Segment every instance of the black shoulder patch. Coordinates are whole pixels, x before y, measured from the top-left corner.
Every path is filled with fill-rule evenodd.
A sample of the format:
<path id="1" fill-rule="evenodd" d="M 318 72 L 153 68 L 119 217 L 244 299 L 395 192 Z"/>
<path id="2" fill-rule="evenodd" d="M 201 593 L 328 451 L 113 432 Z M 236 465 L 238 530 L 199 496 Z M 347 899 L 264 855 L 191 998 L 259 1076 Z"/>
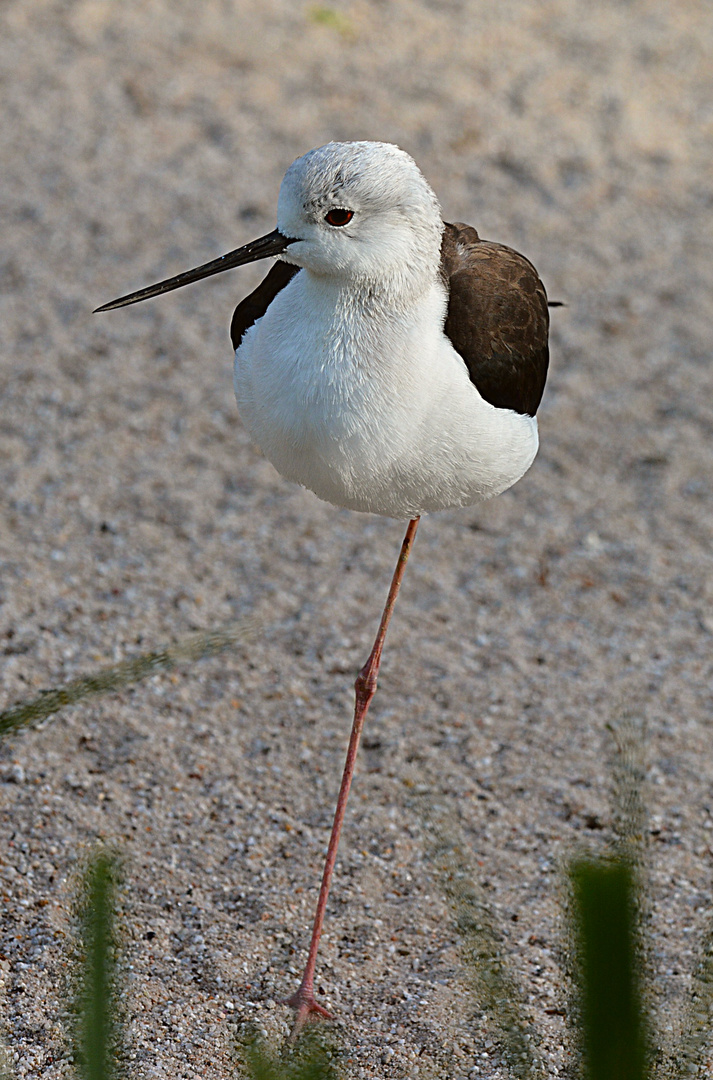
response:
<path id="1" fill-rule="evenodd" d="M 272 301 L 300 270 L 300 267 L 281 261 L 277 261 L 257 288 L 240 302 L 234 312 L 231 323 L 230 330 L 231 341 L 235 350 L 239 347 L 246 332 L 259 319 L 264 315 Z"/>
<path id="2" fill-rule="evenodd" d="M 546 292 L 534 267 L 525 257 L 506 246 L 481 240 L 473 227 L 458 223 L 446 224 L 441 251 L 441 271 L 448 293 L 448 306 L 444 332 L 466 364 L 470 378 L 484 399 L 496 407 L 534 416 L 542 398 L 549 362 L 548 342 L 549 316 Z"/>

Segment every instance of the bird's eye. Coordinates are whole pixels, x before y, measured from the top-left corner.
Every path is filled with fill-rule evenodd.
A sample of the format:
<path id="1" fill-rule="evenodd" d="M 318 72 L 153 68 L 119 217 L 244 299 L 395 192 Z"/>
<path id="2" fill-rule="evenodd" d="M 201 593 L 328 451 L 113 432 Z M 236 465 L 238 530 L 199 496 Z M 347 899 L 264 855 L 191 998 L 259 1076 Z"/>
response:
<path id="1" fill-rule="evenodd" d="M 334 208 L 327 213 L 325 217 L 325 221 L 332 226 L 343 226 L 350 222 L 354 215 L 354 212 L 350 210 L 341 208 Z"/>

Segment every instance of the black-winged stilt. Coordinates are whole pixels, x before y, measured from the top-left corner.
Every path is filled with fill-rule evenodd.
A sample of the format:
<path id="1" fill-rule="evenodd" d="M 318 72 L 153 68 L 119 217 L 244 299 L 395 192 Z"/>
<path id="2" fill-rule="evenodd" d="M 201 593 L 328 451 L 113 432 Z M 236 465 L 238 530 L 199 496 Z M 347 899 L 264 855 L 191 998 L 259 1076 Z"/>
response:
<path id="1" fill-rule="evenodd" d="M 299 988 L 290 1000 L 299 1027 L 310 1014 L 330 1015 L 315 1000 L 313 982 L 318 945 L 362 728 L 375 688 L 385 636 L 421 514 L 474 504 L 505 491 L 526 473 L 538 450 L 537 410 L 544 388 L 548 365 L 548 300 L 533 264 L 509 247 L 481 240 L 470 225 L 443 223 L 437 198 L 411 157 L 394 145 L 372 142 L 330 143 L 297 159 L 286 172 L 279 194 L 276 230 L 218 259 L 100 307 L 104 311 L 142 301 L 240 265 L 271 256 L 279 258 L 259 287 L 236 307 L 230 332 L 235 352 L 234 383 L 239 412 L 251 436 L 280 473 L 337 506 L 410 520 L 372 652 L 357 678 L 355 715 L 315 917 L 308 959 Z"/>

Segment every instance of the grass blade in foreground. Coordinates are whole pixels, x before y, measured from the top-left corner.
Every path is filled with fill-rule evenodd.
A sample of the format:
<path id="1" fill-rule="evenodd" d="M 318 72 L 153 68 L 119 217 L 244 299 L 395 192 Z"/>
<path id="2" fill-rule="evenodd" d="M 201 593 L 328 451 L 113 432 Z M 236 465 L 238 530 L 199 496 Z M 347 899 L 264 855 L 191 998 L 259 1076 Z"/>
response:
<path id="1" fill-rule="evenodd" d="M 543 1080 L 546 1074 L 536 1047 L 536 1041 L 523 1004 L 523 996 L 510 971 L 502 941 L 493 912 L 482 890 L 477 884 L 477 870 L 464 838 L 461 834 L 455 815 L 417 795 L 412 804 L 421 817 L 424 828 L 427 855 L 437 872 L 437 880 L 454 914 L 459 938 L 459 949 L 464 965 L 465 977 L 478 1008 L 489 1015 L 498 1034 L 509 1073 L 515 1080 Z"/>
<path id="2" fill-rule="evenodd" d="M 574 893 L 573 916 L 579 960 L 579 986 L 586 1080 L 645 1080 L 648 1075 L 646 1036 L 639 984 L 635 936 L 634 881 L 631 867 L 623 860 L 582 861 L 574 864 L 570 872 Z"/>
<path id="3" fill-rule="evenodd" d="M 85 698 L 119 690 L 126 686 L 140 681 L 162 670 L 169 670 L 181 663 L 212 657 L 253 634 L 259 624 L 254 620 L 246 620 L 221 629 L 196 634 L 165 649 L 140 655 L 120 663 L 102 668 L 94 675 L 79 677 L 63 686 L 42 693 L 37 697 L 10 707 L 0 712 L 0 736 L 30 723 L 43 720 L 62 709 Z"/>
<path id="4" fill-rule="evenodd" d="M 116 1075 L 115 1056 L 118 1039 L 118 1030 L 115 976 L 114 894 L 117 872 L 117 860 L 105 851 L 101 851 L 92 858 L 84 878 L 80 922 L 82 959 L 76 1002 L 75 1033 L 75 1056 L 80 1077 L 84 1080 L 109 1080 Z"/>
<path id="5" fill-rule="evenodd" d="M 242 1076 L 249 1080 L 340 1080 L 341 1073 L 337 1064 L 339 1056 L 336 1049 L 327 1039 L 323 1029 L 312 1027 L 303 1028 L 295 1044 L 287 1043 L 279 1050 L 273 1051 L 255 1029 L 249 1027 L 240 1035 L 238 1049 Z"/>

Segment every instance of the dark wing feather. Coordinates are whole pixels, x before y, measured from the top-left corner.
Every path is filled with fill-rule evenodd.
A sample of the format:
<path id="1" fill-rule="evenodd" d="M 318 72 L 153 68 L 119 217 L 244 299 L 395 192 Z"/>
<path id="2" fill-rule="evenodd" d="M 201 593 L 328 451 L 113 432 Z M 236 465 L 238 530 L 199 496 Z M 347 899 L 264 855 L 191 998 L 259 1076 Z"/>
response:
<path id="1" fill-rule="evenodd" d="M 546 293 L 535 269 L 525 257 L 503 245 L 480 240 L 475 229 L 461 223 L 445 225 L 441 254 L 441 270 L 449 296 L 444 332 L 467 366 L 470 378 L 483 398 L 494 406 L 534 416 L 542 398 L 549 362 L 548 341 L 549 315 Z"/>
<path id="2" fill-rule="evenodd" d="M 257 320 L 263 316 L 272 301 L 302 268 L 278 260 L 257 288 L 240 302 L 236 308 L 231 322 L 230 333 L 233 348 L 237 350 L 246 332 Z"/>

